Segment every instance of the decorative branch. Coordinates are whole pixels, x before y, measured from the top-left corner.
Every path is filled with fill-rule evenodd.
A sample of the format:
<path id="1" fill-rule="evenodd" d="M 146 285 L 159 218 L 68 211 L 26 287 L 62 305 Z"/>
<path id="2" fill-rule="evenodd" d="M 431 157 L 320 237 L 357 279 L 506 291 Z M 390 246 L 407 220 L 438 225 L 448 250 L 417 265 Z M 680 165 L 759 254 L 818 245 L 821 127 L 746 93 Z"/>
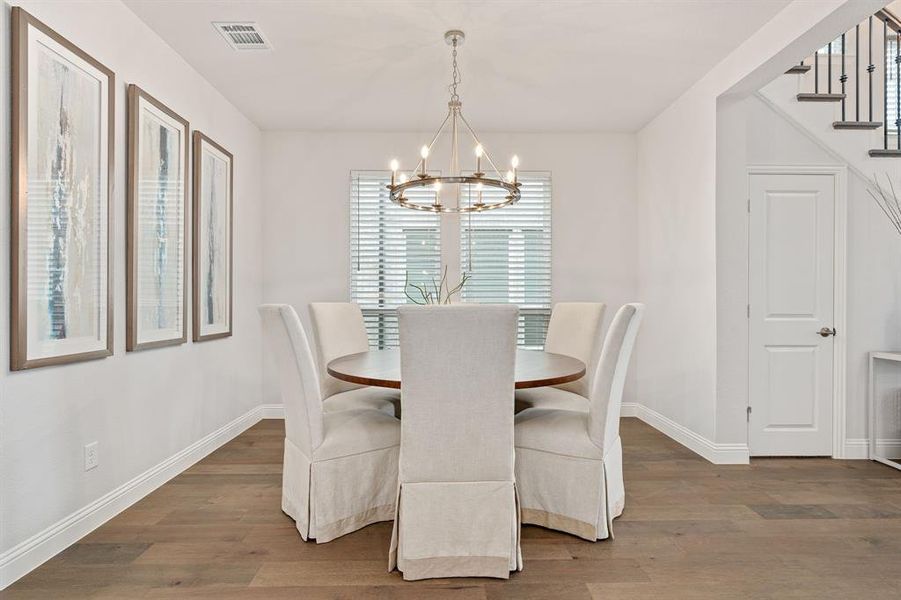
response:
<path id="1" fill-rule="evenodd" d="M 422 289 L 418 286 L 409 282 L 409 272 L 405 272 L 405 277 L 404 294 L 411 302 L 418 305 L 422 305 L 427 304 L 427 302 L 418 300 L 414 297 L 410 295 L 408 291 L 408 287 L 412 287 L 420 292 L 420 293 L 424 298 L 424 293 Z"/>
<path id="2" fill-rule="evenodd" d="M 466 283 L 466 282 L 472 277 L 465 272 L 462 275 L 462 279 L 458 285 L 452 289 L 447 291 L 447 294 L 445 299 L 444 304 L 450 304 L 452 297 L 457 294 L 461 292 Z"/>
<path id="3" fill-rule="evenodd" d="M 413 283 L 409 281 L 409 272 L 405 273 L 404 293 L 407 299 L 411 302 L 418 305 L 441 304 L 450 304 L 453 297 L 461 292 L 463 288 L 472 275 L 463 272 L 460 283 L 453 288 L 449 288 L 447 283 L 448 267 L 445 266 L 442 276 L 439 281 L 432 277 L 430 285 L 427 283 L 419 285 Z M 419 293 L 420 299 L 410 293 L 409 288 L 412 288 Z M 430 290 L 430 286 L 434 291 Z"/>
<path id="4" fill-rule="evenodd" d="M 888 190 L 878 182 L 878 178 L 874 173 L 873 185 L 868 188 L 868 192 L 874 199 L 879 207 L 889 220 L 897 232 L 901 235 L 901 200 L 898 196 L 895 189 L 890 175 L 885 174 L 885 178 L 888 184 Z"/>

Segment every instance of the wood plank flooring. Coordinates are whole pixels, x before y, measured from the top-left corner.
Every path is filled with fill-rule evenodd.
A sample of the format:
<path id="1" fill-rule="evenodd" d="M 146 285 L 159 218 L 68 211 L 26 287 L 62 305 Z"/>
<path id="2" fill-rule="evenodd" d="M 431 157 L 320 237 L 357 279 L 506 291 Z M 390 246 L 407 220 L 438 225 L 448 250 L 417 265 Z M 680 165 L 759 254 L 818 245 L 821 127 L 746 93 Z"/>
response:
<path id="1" fill-rule="evenodd" d="M 66 598 L 352 599 L 562 599 L 683 598 L 697 599 L 750 598 L 901 598 L 901 472 L 868 461 L 834 461 L 826 459 L 760 459 L 747 466 L 713 466 L 634 418 L 622 420 L 627 494 L 626 514 L 615 522 L 616 539 L 594 543 L 535 527 L 523 528 L 524 571 L 508 580 L 462 579 L 404 582 L 399 574 L 385 571 L 391 524 L 377 524 L 324 545 L 302 542 L 288 517 L 279 510 L 283 430 L 282 421 L 263 421 L 0 594 L 4 600 Z"/>

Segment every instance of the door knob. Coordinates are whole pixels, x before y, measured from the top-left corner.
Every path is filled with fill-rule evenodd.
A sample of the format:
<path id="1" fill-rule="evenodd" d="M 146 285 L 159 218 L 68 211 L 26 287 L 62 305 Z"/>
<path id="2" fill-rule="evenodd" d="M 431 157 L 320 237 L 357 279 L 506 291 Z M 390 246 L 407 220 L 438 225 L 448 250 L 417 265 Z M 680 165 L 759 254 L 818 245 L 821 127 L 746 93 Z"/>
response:
<path id="1" fill-rule="evenodd" d="M 822 337 L 836 336 L 836 330 L 833 328 L 823 327 L 816 333 Z"/>

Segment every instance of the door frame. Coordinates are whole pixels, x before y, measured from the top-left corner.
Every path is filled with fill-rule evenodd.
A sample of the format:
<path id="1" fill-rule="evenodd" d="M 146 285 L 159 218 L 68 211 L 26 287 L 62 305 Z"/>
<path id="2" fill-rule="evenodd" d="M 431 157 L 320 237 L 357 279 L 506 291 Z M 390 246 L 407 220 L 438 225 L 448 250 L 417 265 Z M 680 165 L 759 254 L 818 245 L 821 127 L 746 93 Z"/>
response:
<path id="1" fill-rule="evenodd" d="M 847 388 L 846 390 L 847 367 L 847 223 L 848 219 L 847 202 L 847 167 L 843 165 L 752 165 L 747 168 L 748 210 L 750 214 L 750 183 L 752 175 L 832 175 L 834 184 L 834 266 L 833 270 L 834 322 L 833 326 L 838 333 L 833 338 L 833 419 L 832 458 L 838 459 L 845 458 Z M 748 244 L 747 248 L 748 302 L 750 307 L 751 284 L 750 277 L 750 249 L 752 233 L 748 216 Z M 748 318 L 748 408 L 751 402 L 750 383 L 750 355 L 750 332 L 751 322 Z M 747 437 L 750 441 L 750 430 Z"/>

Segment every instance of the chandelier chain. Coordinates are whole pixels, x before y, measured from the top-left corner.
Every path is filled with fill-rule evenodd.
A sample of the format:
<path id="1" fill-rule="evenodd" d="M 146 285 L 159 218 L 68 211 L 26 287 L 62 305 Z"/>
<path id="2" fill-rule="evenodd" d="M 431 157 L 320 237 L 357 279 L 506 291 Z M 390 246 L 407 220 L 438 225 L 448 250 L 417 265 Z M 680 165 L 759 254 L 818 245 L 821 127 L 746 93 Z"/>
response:
<path id="1" fill-rule="evenodd" d="M 451 102 L 459 102 L 459 96 L 457 92 L 457 87 L 461 80 L 457 59 L 457 39 L 454 37 L 452 44 L 452 72 L 453 80 L 451 86 Z"/>

